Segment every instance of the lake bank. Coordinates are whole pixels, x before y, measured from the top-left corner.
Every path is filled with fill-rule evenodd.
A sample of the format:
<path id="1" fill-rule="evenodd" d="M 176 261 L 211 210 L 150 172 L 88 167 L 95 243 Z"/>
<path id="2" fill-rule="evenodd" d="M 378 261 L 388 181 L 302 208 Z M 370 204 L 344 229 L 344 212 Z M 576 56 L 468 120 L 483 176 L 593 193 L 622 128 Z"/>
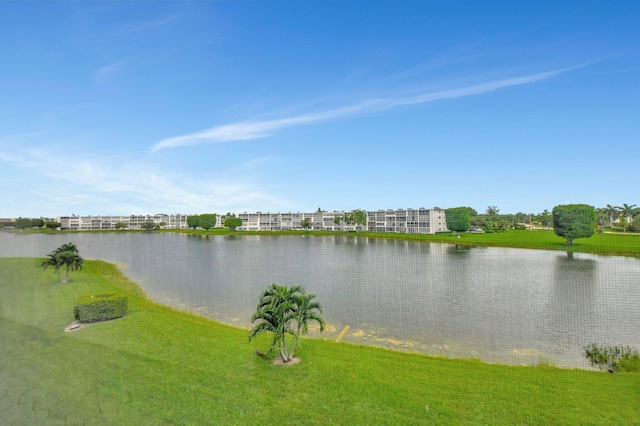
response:
<path id="1" fill-rule="evenodd" d="M 285 423 L 293 421 L 306 424 L 344 423 L 377 424 L 527 423 L 532 424 L 637 423 L 640 419 L 638 375 L 629 373 L 611 375 L 592 371 L 558 369 L 551 367 L 514 367 L 404 353 L 306 338 L 299 352 L 302 362 L 292 368 L 280 369 L 255 355 L 254 348 L 265 349 L 265 339 L 252 346 L 247 341 L 247 332 L 152 303 L 144 297 L 130 293 L 130 310 L 125 318 L 65 334 L 62 329 L 72 320 L 73 299 L 84 292 L 123 289 L 131 293 L 136 287 L 111 264 L 88 261 L 84 271 L 72 274 L 70 284 L 58 285 L 54 272 L 42 272 L 34 259 L 0 259 L 0 333 L 3 342 L 1 380 L 3 418 L 9 422 L 60 424 L 67 422 L 152 424 L 163 423 L 207 424 L 213 420 L 228 424 Z"/>
<path id="2" fill-rule="evenodd" d="M 258 294 L 272 282 L 302 285 L 324 305 L 327 327 L 322 337 L 334 340 L 346 325 L 351 329 L 343 338 L 348 342 L 454 358 L 477 358 L 486 362 L 516 365 L 536 365 L 544 361 L 567 368 L 588 368 L 582 349 L 590 343 L 640 346 L 635 325 L 640 323 L 640 288 L 634 278 L 640 274 L 640 262 L 634 258 L 553 251 L 469 246 L 339 235 L 324 236 L 232 235 L 195 236 L 172 233 L 111 233 L 73 233 L 73 241 L 85 257 L 127 264 L 126 275 L 139 284 L 154 301 L 184 311 L 189 311 L 230 325 L 249 328 Z M 42 256 L 72 239 L 69 234 L 47 235 L 0 234 L 0 256 Z"/>

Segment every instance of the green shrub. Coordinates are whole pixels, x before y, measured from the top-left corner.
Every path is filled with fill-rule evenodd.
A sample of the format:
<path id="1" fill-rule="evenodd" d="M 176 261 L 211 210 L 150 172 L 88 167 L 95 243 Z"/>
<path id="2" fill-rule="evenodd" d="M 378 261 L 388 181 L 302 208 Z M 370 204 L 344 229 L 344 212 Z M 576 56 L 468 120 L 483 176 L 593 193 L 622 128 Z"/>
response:
<path id="1" fill-rule="evenodd" d="M 640 354 L 637 349 L 627 346 L 600 346 L 594 343 L 585 347 L 585 356 L 592 366 L 602 370 L 606 369 L 610 372 L 617 370 L 632 372 L 640 371 Z"/>
<path id="2" fill-rule="evenodd" d="M 87 322 L 90 321 L 107 320 L 121 317 L 126 314 L 128 307 L 128 298 L 122 294 L 111 292 L 109 293 L 104 293 L 88 294 L 80 296 L 76 299 L 76 304 L 74 307 L 74 316 L 76 320 Z"/>

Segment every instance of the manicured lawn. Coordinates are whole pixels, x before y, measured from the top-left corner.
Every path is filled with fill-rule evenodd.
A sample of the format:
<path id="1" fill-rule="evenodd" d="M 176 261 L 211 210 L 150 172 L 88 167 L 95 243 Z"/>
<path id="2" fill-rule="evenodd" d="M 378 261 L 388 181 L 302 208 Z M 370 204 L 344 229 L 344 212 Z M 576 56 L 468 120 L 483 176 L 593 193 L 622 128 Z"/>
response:
<path id="1" fill-rule="evenodd" d="M 533 231 L 523 230 L 510 230 L 503 232 L 474 234 L 472 233 L 461 233 L 459 238 L 451 234 L 419 235 L 410 235 L 410 239 L 465 245 L 474 245 L 506 247 L 555 250 L 629 256 L 640 256 L 640 234 L 629 233 L 625 234 L 595 234 L 591 237 L 575 240 L 573 246 L 567 246 L 565 240 L 557 235 L 551 230 L 537 230 Z M 363 236 L 374 236 L 386 238 L 400 238 L 406 234 L 384 234 L 362 233 Z"/>
<path id="2" fill-rule="evenodd" d="M 428 235 L 421 234 L 381 233 L 367 232 L 351 233 L 328 231 L 235 231 L 233 235 L 341 235 L 380 238 L 410 240 L 445 243 L 454 244 L 539 249 L 558 250 L 599 254 L 629 256 L 640 257 L 640 234 L 634 233 L 617 233 L 595 234 L 591 237 L 575 240 L 573 246 L 567 246 L 565 240 L 557 235 L 551 230 L 509 230 L 504 232 L 486 233 L 462 233 L 458 236 L 448 233 Z M 209 231 L 199 230 L 166 230 L 161 232 L 175 232 L 199 235 L 227 235 L 231 233 L 226 229 L 217 228 Z"/>
<path id="3" fill-rule="evenodd" d="M 66 424 L 404 424 L 640 424 L 640 375 L 628 373 L 611 374 L 589 371 L 491 365 L 472 360 L 455 360 L 317 340 L 305 340 L 299 353 L 302 363 L 288 367 L 277 367 L 255 355 L 254 348 L 267 346 L 264 339 L 252 346 L 247 341 L 247 332 L 151 303 L 109 263 L 88 260 L 83 271 L 72 274 L 70 284 L 57 284 L 54 272 L 42 272 L 34 259 L 4 259 L 0 259 L 0 424 Z M 130 295 L 130 312 L 125 318 L 92 325 L 69 334 L 62 331 L 73 320 L 72 309 L 75 297 L 86 292 L 111 290 L 123 287 Z"/>

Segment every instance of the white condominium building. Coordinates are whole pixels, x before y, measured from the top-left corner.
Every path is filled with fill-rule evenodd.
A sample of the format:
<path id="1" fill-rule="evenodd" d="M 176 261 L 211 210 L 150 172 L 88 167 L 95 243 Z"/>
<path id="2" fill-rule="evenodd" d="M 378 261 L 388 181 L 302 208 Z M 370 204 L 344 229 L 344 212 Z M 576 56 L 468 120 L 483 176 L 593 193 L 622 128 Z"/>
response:
<path id="1" fill-rule="evenodd" d="M 367 221 L 365 225 L 348 225 L 341 219 L 345 216 L 345 211 L 335 211 L 331 212 L 321 211 L 310 213 L 264 213 L 260 212 L 252 213 L 242 213 L 238 215 L 243 224 L 237 230 L 257 231 L 303 230 L 302 222 L 308 219 L 311 225 L 310 230 L 343 231 L 361 231 L 403 233 L 431 234 L 447 231 L 445 216 L 445 210 L 436 207 L 432 209 L 422 208 L 416 209 L 381 210 L 365 212 Z M 121 222 L 125 224 L 126 229 L 141 229 L 141 224 L 145 222 L 152 222 L 166 229 L 188 229 L 187 220 L 188 215 L 174 215 L 158 214 L 156 215 L 105 216 L 68 216 L 58 218 L 62 230 L 109 230 L 116 229 L 116 224 Z M 224 222 L 224 216 L 217 215 L 216 227 L 222 227 Z"/>
<path id="2" fill-rule="evenodd" d="M 418 208 L 420 209 L 380 210 L 367 212 L 367 230 L 373 232 L 390 232 L 405 233 L 434 234 L 438 232 L 444 232 L 448 230 L 446 226 L 445 210 L 436 207 L 432 209 Z"/>
<path id="3" fill-rule="evenodd" d="M 284 213 L 242 213 L 237 216 L 242 219 L 243 223 L 239 230 L 257 231 L 269 230 L 273 231 L 284 230 L 302 230 L 302 221 L 306 219 L 311 220 L 311 230 L 326 230 L 330 231 L 349 230 L 380 232 L 409 233 L 431 234 L 447 231 L 445 215 L 445 211 L 437 207 L 433 209 L 406 209 L 370 211 L 366 212 L 367 222 L 364 226 L 357 226 L 347 225 L 342 220 L 336 225 L 335 217 L 342 218 L 346 212 Z"/>
<path id="4" fill-rule="evenodd" d="M 125 224 L 127 229 L 141 229 L 141 224 L 145 222 L 152 222 L 160 226 L 163 222 L 162 228 L 175 229 L 187 229 L 187 215 L 175 215 L 157 214 L 154 215 L 107 216 L 67 216 L 58 218 L 58 222 L 61 222 L 61 230 L 109 230 L 116 229 L 116 224 L 120 222 Z"/>

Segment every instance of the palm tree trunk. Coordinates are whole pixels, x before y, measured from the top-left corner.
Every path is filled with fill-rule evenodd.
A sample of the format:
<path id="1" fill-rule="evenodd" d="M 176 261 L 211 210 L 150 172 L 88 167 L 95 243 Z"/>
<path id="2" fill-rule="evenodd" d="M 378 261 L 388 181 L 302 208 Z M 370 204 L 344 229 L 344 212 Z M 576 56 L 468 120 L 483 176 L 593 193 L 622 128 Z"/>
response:
<path id="1" fill-rule="evenodd" d="M 286 335 L 287 334 L 283 335 L 282 344 L 282 348 L 281 346 L 280 352 L 283 362 L 287 363 L 290 359 L 290 358 L 287 352 L 286 339 Z"/>

